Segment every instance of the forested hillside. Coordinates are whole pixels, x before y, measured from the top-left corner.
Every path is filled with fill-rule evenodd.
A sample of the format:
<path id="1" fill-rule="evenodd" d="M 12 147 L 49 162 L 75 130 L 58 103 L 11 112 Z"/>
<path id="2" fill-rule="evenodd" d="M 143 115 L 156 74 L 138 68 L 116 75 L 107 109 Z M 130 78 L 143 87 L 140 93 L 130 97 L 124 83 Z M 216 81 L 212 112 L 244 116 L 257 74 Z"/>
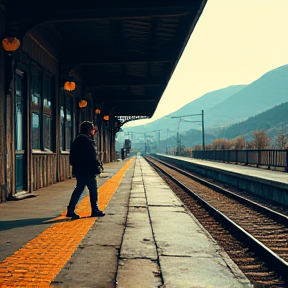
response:
<path id="1" fill-rule="evenodd" d="M 286 102 L 266 111 L 248 119 L 248 120 L 235 124 L 231 125 L 230 127 L 224 128 L 207 129 L 205 132 L 205 144 L 211 144 L 214 140 L 223 138 L 228 140 L 232 140 L 241 135 L 247 143 L 248 142 L 253 140 L 253 131 L 259 130 L 263 130 L 267 135 L 270 139 L 271 146 L 273 147 L 278 136 L 283 134 L 288 138 L 288 102 Z M 192 147 L 196 145 L 201 145 L 202 141 L 202 131 L 192 129 L 181 135 L 181 140 L 182 144 L 186 147 Z"/>
<path id="2" fill-rule="evenodd" d="M 288 102 L 286 102 L 253 117 L 251 117 L 247 120 L 243 122 L 232 125 L 228 128 L 221 131 L 215 135 L 218 138 L 225 138 L 232 139 L 238 136 L 244 136 L 247 140 L 251 140 L 252 136 L 252 132 L 256 130 L 262 130 L 266 131 L 267 135 L 272 138 L 277 137 L 282 130 L 288 134 Z"/>

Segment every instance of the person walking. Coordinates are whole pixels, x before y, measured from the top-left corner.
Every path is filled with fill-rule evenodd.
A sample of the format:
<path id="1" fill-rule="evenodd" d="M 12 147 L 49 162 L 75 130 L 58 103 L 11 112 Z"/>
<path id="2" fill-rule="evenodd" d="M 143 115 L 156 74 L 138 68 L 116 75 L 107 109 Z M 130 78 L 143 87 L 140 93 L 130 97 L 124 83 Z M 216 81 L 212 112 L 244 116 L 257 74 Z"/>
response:
<path id="1" fill-rule="evenodd" d="M 70 153 L 69 160 L 72 167 L 72 174 L 76 179 L 76 186 L 73 192 L 68 206 L 67 207 L 67 212 L 66 217 L 70 217 L 74 219 L 78 219 L 81 217 L 75 213 L 75 209 L 80 197 L 86 186 L 88 187 L 90 199 L 91 209 L 91 217 L 100 217 L 105 216 L 105 213 L 99 210 L 98 205 L 98 196 L 96 175 L 100 174 L 100 164 L 97 158 L 96 147 L 94 140 L 94 136 L 97 130 L 93 123 L 89 121 L 85 121 L 80 124 L 80 133 L 73 141 L 70 148 Z"/>

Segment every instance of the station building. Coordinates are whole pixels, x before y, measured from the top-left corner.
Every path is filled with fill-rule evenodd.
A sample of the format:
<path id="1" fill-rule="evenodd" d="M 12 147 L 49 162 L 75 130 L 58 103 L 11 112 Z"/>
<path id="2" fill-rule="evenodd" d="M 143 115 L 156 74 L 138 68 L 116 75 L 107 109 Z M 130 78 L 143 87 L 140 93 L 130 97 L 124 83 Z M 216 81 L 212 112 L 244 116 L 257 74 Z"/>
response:
<path id="1" fill-rule="evenodd" d="M 78 128 L 80 123 L 85 120 L 93 121 L 99 130 L 96 136 L 96 140 L 99 159 L 105 163 L 116 161 L 115 136 L 123 124 L 129 121 L 152 116 L 206 4 L 206 0 L 152 1 L 99 1 L 77 0 L 45 1 L 0 0 L 0 33 L 1 37 L 0 56 L 0 203 L 14 198 L 19 193 L 28 193 L 72 177 L 69 162 L 69 150 L 71 141 L 79 133 Z"/>

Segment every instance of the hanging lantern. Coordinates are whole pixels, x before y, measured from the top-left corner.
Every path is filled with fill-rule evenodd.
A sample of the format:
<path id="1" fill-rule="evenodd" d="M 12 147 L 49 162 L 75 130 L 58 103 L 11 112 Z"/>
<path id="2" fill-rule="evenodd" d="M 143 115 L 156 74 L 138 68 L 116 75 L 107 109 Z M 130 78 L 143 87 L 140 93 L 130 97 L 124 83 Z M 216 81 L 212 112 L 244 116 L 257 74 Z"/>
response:
<path id="1" fill-rule="evenodd" d="M 9 51 L 10 52 L 15 51 L 19 48 L 20 44 L 20 41 L 15 37 L 7 37 L 2 40 L 2 45 L 5 51 Z"/>
<path id="2" fill-rule="evenodd" d="M 87 105 L 87 101 L 83 99 L 84 100 L 79 101 L 79 107 L 81 108 L 85 108 Z"/>
<path id="3" fill-rule="evenodd" d="M 97 115 L 101 114 L 101 110 L 97 108 L 96 110 L 95 108 L 95 114 L 99 114 Z"/>
<path id="4" fill-rule="evenodd" d="M 72 91 L 75 90 L 76 86 L 75 82 L 71 81 L 66 81 L 64 84 L 64 89 L 68 91 Z"/>
<path id="5" fill-rule="evenodd" d="M 106 121 L 109 121 L 109 115 L 106 115 L 102 118 Z"/>

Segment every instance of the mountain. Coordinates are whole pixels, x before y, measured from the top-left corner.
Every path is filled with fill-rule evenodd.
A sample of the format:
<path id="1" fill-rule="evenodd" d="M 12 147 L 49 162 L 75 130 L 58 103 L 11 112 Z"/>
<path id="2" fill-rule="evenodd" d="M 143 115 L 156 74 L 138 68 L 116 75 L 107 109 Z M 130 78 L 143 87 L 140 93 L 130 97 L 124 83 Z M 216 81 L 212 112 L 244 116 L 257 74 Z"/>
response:
<path id="1" fill-rule="evenodd" d="M 288 101 L 288 65 L 285 65 L 268 72 L 261 77 L 230 97 L 215 105 L 206 112 L 205 123 L 207 127 L 216 127 L 229 125 L 241 121 L 265 111 L 275 106 Z"/>
<path id="2" fill-rule="evenodd" d="M 216 105 L 227 99 L 232 95 L 242 90 L 247 85 L 236 85 L 213 91 L 205 94 L 199 98 L 187 104 L 178 110 L 166 116 L 156 120 L 151 123 L 146 124 L 132 127 L 124 127 L 124 131 L 128 131 L 138 133 L 145 132 L 149 132 L 161 130 L 165 130 L 169 129 L 171 131 L 177 129 L 179 122 L 179 118 L 171 118 L 184 115 L 199 114 L 201 113 L 201 110 L 206 110 L 210 109 Z M 181 131 L 186 131 L 192 128 L 190 123 L 181 122 Z M 192 120 L 201 121 L 201 117 L 197 117 Z"/>
<path id="3" fill-rule="evenodd" d="M 201 112 L 201 110 L 208 110 L 228 99 L 233 95 L 237 93 L 246 87 L 246 85 L 236 85 L 232 86 L 229 86 L 229 87 L 210 92 L 209 92 L 205 94 L 199 98 L 187 104 L 178 110 L 169 115 L 171 116 L 176 116 L 187 115 L 199 112 Z"/>
<path id="4" fill-rule="evenodd" d="M 288 102 L 288 65 L 284 65 L 268 72 L 255 81 L 248 85 L 239 85 L 231 86 L 204 94 L 203 96 L 191 102 L 174 112 L 151 123 L 132 127 L 123 127 L 124 132 L 129 132 L 134 135 L 134 139 L 139 138 L 145 139 L 143 134 L 154 138 L 158 137 L 162 140 L 168 138 L 172 135 L 176 135 L 179 127 L 180 134 L 193 128 L 201 132 L 201 112 L 203 109 L 205 130 L 205 134 L 209 132 L 209 129 L 214 128 L 228 127 L 236 123 L 242 122 L 248 119 L 264 112 L 280 104 Z M 120 133 L 118 140 L 122 143 L 123 138 L 128 136 L 123 133 Z M 195 117 L 190 116 L 187 122 L 188 117 L 180 118 L 178 116 L 188 115 L 194 114 Z M 213 134 L 209 134 L 209 138 L 213 138 Z M 189 123 L 192 121 L 197 123 Z"/>

